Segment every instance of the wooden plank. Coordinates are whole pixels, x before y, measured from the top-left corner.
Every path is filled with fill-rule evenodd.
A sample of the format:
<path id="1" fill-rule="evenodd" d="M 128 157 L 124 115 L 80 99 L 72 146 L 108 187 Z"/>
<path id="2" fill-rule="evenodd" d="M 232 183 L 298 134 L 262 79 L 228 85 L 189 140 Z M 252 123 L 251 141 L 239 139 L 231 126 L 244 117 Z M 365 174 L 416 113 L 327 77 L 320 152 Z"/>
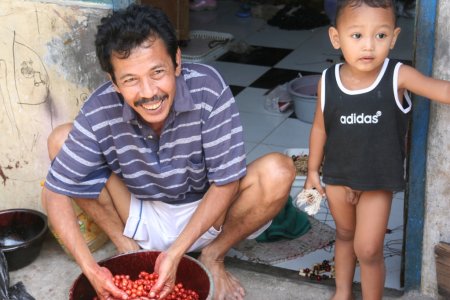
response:
<path id="1" fill-rule="evenodd" d="M 443 296 L 447 299 L 450 298 L 450 243 L 441 242 L 435 246 L 436 271 L 437 280 L 438 286 L 438 291 L 439 295 Z"/>

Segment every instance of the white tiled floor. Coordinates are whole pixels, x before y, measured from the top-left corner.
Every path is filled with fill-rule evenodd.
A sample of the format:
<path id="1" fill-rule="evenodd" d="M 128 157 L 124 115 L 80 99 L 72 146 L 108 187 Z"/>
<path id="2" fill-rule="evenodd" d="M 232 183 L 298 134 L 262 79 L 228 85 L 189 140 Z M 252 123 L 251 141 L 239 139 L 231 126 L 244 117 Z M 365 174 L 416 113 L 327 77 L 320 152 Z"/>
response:
<path id="1" fill-rule="evenodd" d="M 219 61 L 214 61 L 209 63 L 211 65 L 218 69 L 226 82 L 230 85 L 234 85 L 245 86 L 249 85 L 271 68 L 263 66 L 248 65 L 236 63 L 223 62 Z M 236 70 L 239 70 L 239 75 L 236 74 Z"/>
<path id="2" fill-rule="evenodd" d="M 267 25 L 264 20 L 256 18 L 240 18 L 236 16 L 239 5 L 239 1 L 227 0 L 220 0 L 216 11 L 196 12 L 190 12 L 190 24 L 191 30 L 205 30 L 230 33 L 235 37 L 234 42 L 244 42 L 252 45 L 293 49 L 292 53 L 279 62 L 275 67 L 287 69 L 320 72 L 331 64 L 330 60 L 337 63 L 340 53 L 332 48 L 328 38 L 327 27 L 323 27 L 312 30 L 282 30 Z M 283 152 L 288 148 L 307 148 L 311 125 L 292 118 L 288 118 L 288 114 L 270 112 L 264 108 L 266 90 L 248 87 L 237 95 L 236 99 L 241 115 L 244 131 L 245 144 L 249 162 L 267 153 L 275 151 Z M 385 251 L 387 272 L 386 281 L 386 287 L 400 289 L 401 253 L 403 233 L 403 193 L 395 195 L 389 225 L 392 233 L 386 235 L 386 244 Z M 247 86 L 269 69 L 269 67 L 255 66 L 224 62 L 213 61 L 209 63 L 217 68 L 230 85 Z M 413 53 L 413 19 L 400 19 L 399 24 L 403 29 L 395 49 L 391 54 L 392 58 L 411 60 Z M 331 260 L 333 256 L 333 249 L 321 249 L 298 259 L 278 264 L 277 266 L 295 270 L 311 266 L 325 259 Z M 316 217 L 331 226 L 335 226 L 328 211 L 325 203 Z M 291 194 L 296 195 L 302 187 L 298 183 L 293 186 Z M 359 281 L 359 273 L 357 269 L 355 280 Z"/>

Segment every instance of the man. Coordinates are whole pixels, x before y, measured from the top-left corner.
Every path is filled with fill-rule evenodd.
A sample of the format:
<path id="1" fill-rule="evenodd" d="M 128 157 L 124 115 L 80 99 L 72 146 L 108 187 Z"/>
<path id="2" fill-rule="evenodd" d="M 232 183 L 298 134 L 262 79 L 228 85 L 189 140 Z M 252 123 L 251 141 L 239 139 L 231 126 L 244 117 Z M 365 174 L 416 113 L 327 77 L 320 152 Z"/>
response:
<path id="1" fill-rule="evenodd" d="M 290 158 L 280 154 L 270 154 L 254 161 L 246 168 L 242 128 L 234 99 L 229 88 L 214 69 L 202 64 L 181 64 L 181 56 L 173 29 L 163 12 L 149 6 L 132 5 L 101 20 L 96 37 L 96 51 L 102 69 L 107 72 L 111 80 L 98 88 L 85 103 L 73 124 L 60 126 L 49 137 L 49 155 L 53 160 L 43 193 L 43 203 L 53 229 L 73 256 L 101 299 L 127 299 L 127 295 L 113 285 L 111 272 L 96 263 L 80 233 L 71 204 L 71 197 L 105 231 L 120 252 L 126 252 L 143 248 L 163 251 L 157 260 L 155 270 L 160 276 L 153 289 L 163 297 L 168 294 L 174 285 L 177 266 L 184 253 L 201 249 L 199 259 L 212 274 L 215 288 L 215 299 L 243 299 L 245 293 L 238 281 L 225 270 L 223 259 L 230 248 L 243 239 L 259 235 L 284 205 L 295 177 L 295 169 Z"/>

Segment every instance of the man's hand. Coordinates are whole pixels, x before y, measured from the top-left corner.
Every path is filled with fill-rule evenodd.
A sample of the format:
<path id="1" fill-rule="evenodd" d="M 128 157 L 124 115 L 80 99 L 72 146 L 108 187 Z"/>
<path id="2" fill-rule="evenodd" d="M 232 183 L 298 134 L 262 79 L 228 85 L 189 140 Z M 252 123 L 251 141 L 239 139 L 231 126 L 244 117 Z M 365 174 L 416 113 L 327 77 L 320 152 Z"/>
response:
<path id="1" fill-rule="evenodd" d="M 158 279 L 151 291 L 159 295 L 160 298 L 164 298 L 171 292 L 174 287 L 176 278 L 176 274 L 179 262 L 180 261 L 173 260 L 166 252 L 162 252 L 156 259 L 155 267 L 154 271 L 158 274 Z"/>
<path id="2" fill-rule="evenodd" d="M 125 291 L 123 291 L 116 286 L 113 281 L 113 276 L 111 272 L 107 268 L 99 266 L 98 270 L 96 270 L 94 275 L 89 278 L 90 282 L 94 288 L 100 300 L 108 300 L 119 299 L 124 300 L 129 298 Z"/>

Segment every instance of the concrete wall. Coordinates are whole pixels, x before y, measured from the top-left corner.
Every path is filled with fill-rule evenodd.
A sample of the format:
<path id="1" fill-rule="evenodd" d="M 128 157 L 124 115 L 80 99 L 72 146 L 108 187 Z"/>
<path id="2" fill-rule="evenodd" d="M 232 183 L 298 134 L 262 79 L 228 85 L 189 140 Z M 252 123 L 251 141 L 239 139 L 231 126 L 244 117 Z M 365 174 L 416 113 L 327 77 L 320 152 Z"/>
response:
<path id="1" fill-rule="evenodd" d="M 40 201 L 41 182 L 45 179 L 49 164 L 46 147 L 47 136 L 55 126 L 72 120 L 90 92 L 106 78 L 97 63 L 93 44 L 96 27 L 101 17 L 110 11 L 110 6 L 96 1 L 92 4 L 79 1 L 35 1 L 1 0 L 0 5 L 0 209 L 20 207 L 32 208 L 41 210 Z"/>
<path id="2" fill-rule="evenodd" d="M 423 243 L 422 284 L 422 292 L 433 297 L 434 299 L 438 299 L 434 251 L 434 246 L 441 241 L 450 242 L 450 123 L 450 106 L 434 103 L 431 105 L 430 118 L 430 124 L 428 140 L 427 171 L 426 187 L 424 232 Z M 448 21 L 450 17 L 450 1 L 439 1 L 438 13 L 436 23 L 436 46 L 433 73 L 433 77 L 450 81 L 450 24 Z"/>

